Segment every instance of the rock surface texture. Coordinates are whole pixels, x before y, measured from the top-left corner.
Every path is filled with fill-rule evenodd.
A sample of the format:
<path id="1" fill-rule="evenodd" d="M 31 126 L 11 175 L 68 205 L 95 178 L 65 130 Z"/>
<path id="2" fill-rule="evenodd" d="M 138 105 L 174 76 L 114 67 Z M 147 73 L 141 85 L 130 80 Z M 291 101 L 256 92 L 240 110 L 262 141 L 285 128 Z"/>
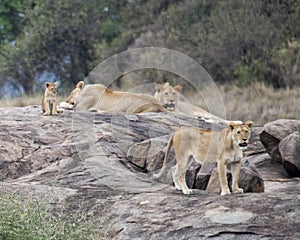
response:
<path id="1" fill-rule="evenodd" d="M 267 151 L 273 159 L 283 164 L 284 167 L 291 177 L 300 177 L 300 120 L 291 120 L 281 119 L 276 121 L 266 124 L 260 134 L 260 139 L 264 146 L 266 147 Z"/>
<path id="2" fill-rule="evenodd" d="M 154 181 L 151 176 L 156 171 L 160 169 L 169 135 L 180 126 L 197 126 L 209 129 L 220 129 L 225 126 L 215 125 L 178 115 L 152 113 L 135 115 L 104 115 L 92 113 L 67 112 L 54 116 L 43 116 L 40 107 L 31 106 L 22 108 L 0 108 L 0 170 L 1 186 L 3 190 L 17 191 L 24 194 L 31 192 L 38 196 L 50 194 L 55 197 L 58 203 L 64 202 L 67 207 L 66 212 L 79 208 L 93 216 L 103 216 L 103 223 L 106 239 L 249 239 L 300 239 L 300 214 L 299 179 L 292 176 L 284 169 L 286 160 L 290 162 L 299 147 L 299 134 L 293 130 L 287 135 L 272 137 L 280 145 L 274 150 L 277 162 L 267 154 L 258 139 L 260 128 L 255 128 L 251 144 L 244 160 L 240 184 L 247 190 L 244 194 L 221 197 L 218 192 L 217 175 L 214 166 L 202 166 L 192 163 L 188 172 L 188 182 L 194 189 L 193 194 L 187 197 L 168 183 L 168 176 L 161 182 Z M 278 156 L 282 157 L 283 165 L 278 160 Z M 284 141 L 293 142 L 293 144 L 288 144 Z M 212 191 L 208 191 L 208 185 Z M 294 162 L 296 168 L 298 163 Z"/>

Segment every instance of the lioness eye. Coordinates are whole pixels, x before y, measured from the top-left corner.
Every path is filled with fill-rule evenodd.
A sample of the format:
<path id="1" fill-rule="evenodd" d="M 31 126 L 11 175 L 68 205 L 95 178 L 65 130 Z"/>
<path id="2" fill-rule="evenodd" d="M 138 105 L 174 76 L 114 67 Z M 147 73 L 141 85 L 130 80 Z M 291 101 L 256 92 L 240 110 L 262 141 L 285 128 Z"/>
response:
<path id="1" fill-rule="evenodd" d="M 237 130 L 237 134 L 240 134 L 242 132 L 238 131 Z"/>

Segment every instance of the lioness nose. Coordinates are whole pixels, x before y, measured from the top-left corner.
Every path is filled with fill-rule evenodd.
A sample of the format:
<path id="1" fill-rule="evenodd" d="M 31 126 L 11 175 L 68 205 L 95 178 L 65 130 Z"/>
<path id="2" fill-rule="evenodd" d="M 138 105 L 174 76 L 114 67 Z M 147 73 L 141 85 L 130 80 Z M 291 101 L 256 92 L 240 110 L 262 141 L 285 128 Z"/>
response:
<path id="1" fill-rule="evenodd" d="M 248 141 L 246 140 L 248 139 L 243 139 L 244 142 Z"/>

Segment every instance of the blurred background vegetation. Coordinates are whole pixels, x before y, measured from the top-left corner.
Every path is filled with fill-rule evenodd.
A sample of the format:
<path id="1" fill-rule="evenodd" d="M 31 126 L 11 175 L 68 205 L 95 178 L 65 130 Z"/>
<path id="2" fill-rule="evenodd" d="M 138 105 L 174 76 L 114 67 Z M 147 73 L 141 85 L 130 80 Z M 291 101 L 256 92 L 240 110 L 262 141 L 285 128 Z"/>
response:
<path id="1" fill-rule="evenodd" d="M 272 91 L 281 91 L 281 89 L 299 89 L 300 83 L 300 0 L 294 0 L 164 0 L 46 0 L 0 0 L 0 98 L 8 95 L 13 96 L 41 94 L 44 89 L 44 81 L 59 81 L 61 92 L 67 94 L 79 80 L 83 80 L 94 67 L 112 55 L 137 47 L 163 47 L 179 51 L 198 61 L 208 72 L 217 84 L 235 86 L 245 89 L 258 84 L 272 88 Z M 142 84 L 150 82 L 160 83 L 168 81 L 174 84 L 180 80 L 171 73 L 155 70 L 144 70 L 133 74 Z M 116 83 L 118 88 L 126 88 L 122 81 L 123 76 Z"/>

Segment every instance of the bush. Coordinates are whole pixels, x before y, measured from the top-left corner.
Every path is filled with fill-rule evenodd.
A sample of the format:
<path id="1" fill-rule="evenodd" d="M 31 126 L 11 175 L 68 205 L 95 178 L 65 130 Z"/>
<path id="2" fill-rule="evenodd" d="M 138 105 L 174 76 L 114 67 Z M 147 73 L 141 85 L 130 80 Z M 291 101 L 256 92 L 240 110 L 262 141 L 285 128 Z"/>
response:
<path id="1" fill-rule="evenodd" d="M 58 216 L 51 214 L 50 205 L 47 201 L 39 202 L 38 199 L 26 198 L 10 193 L 0 192 L 0 240 L 59 240 L 57 239 L 66 240 L 86 240 L 91 239 L 91 240 L 103 238 L 103 234 L 98 231 L 100 221 L 96 220 L 89 220 L 86 215 L 77 213 L 72 214 L 67 216 L 63 215 L 58 215 Z"/>

